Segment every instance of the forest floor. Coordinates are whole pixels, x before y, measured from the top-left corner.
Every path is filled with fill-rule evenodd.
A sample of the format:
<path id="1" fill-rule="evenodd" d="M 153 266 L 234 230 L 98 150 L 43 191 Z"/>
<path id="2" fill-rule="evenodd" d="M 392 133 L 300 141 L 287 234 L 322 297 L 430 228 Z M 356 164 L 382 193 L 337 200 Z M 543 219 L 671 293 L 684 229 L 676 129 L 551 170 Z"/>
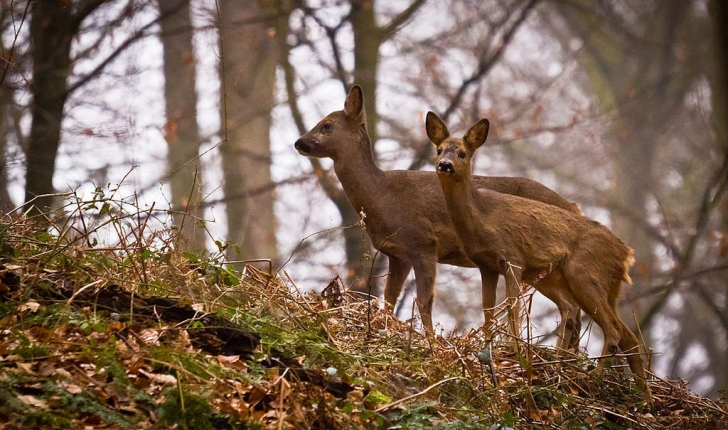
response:
<path id="1" fill-rule="evenodd" d="M 98 230 L 59 221 L 41 227 L 25 218 L 5 216 L 0 224 L 0 429 L 170 429 L 534 429 L 553 428 L 586 429 L 728 429 L 728 403 L 725 398 L 713 401 L 690 392 L 686 383 L 652 377 L 649 382 L 654 405 L 647 405 L 623 365 L 600 366 L 584 352 L 568 353 L 527 341 L 506 343 L 502 333 L 491 343 L 481 329 L 427 340 L 415 327 L 415 321 L 399 321 L 376 300 L 364 301 L 334 278 L 320 293 L 302 293 L 285 273 L 271 273 L 247 266 L 241 273 L 224 263 L 225 246 L 218 242 L 219 252 L 196 255 L 175 251 L 174 232 L 147 232 L 145 221 L 131 222 L 132 216 L 107 222 L 119 235 L 118 246 L 102 247 L 94 238 Z"/>

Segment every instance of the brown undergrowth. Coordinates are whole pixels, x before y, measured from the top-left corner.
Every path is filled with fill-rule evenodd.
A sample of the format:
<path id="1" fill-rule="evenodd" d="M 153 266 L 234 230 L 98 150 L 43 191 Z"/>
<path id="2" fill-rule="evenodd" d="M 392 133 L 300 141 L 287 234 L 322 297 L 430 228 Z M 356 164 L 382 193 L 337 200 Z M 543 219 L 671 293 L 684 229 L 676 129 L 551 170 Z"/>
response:
<path id="1" fill-rule="evenodd" d="M 521 340 L 515 349 L 502 333 L 491 343 L 481 330 L 429 340 L 413 327 L 414 321 L 399 321 L 376 300 L 366 301 L 348 291 L 337 277 L 319 292 L 302 293 L 284 271 L 275 274 L 247 266 L 240 272 L 223 260 L 225 244 L 217 243 L 220 252 L 195 255 L 177 251 L 175 230 L 150 228 L 153 210 L 143 211 L 107 200 L 92 206 L 85 201 L 71 217 L 39 223 L 21 216 L 4 216 L 0 225 L 0 429 L 30 428 L 331 429 L 367 428 L 445 429 L 552 428 L 593 429 L 727 428 L 728 404 L 693 395 L 682 381 L 650 380 L 655 408 L 647 408 L 622 366 L 600 367 L 583 353 L 569 354 Z M 101 244 L 102 228 L 115 233 L 115 240 Z M 95 215 L 92 229 L 89 211 Z"/>

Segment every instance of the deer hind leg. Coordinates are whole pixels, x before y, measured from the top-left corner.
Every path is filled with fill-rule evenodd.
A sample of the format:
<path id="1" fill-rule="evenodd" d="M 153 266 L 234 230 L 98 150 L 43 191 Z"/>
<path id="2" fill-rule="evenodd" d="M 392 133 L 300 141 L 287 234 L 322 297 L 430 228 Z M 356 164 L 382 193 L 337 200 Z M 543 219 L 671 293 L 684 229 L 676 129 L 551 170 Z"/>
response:
<path id="1" fill-rule="evenodd" d="M 484 326 L 487 331 L 492 331 L 495 323 L 493 311 L 495 306 L 498 277 L 498 272 L 481 268 L 481 280 L 482 284 L 481 289 L 483 313 L 484 313 Z"/>
<path id="2" fill-rule="evenodd" d="M 606 285 L 601 285 L 584 270 L 573 272 L 569 283 L 574 294 L 583 310 L 600 326 L 604 335 L 604 346 L 601 354 L 606 356 L 615 354 L 621 350 L 629 353 L 638 352 L 638 341 L 633 332 L 622 322 L 617 313 L 614 301 L 609 299 L 608 292 L 614 289 Z M 633 374 L 637 377 L 637 384 L 644 388 L 645 374 L 642 357 L 634 354 L 627 359 Z"/>
<path id="3" fill-rule="evenodd" d="M 384 295 L 386 304 L 393 312 L 403 287 L 404 283 L 413 265 L 409 261 L 393 256 L 389 256 L 389 272 L 384 291 Z"/>
<path id="4" fill-rule="evenodd" d="M 639 355 L 628 355 L 627 360 L 631 370 L 634 375 L 637 386 L 640 390 L 646 393 L 648 402 L 652 403 L 651 394 L 646 384 L 646 374 L 642 357 Z M 639 353 L 639 342 L 635 334 L 624 324 L 620 321 L 622 334 L 619 346 L 624 353 L 628 353 L 635 354 Z"/>
<path id="5" fill-rule="evenodd" d="M 571 338 L 569 339 L 568 348 L 578 352 L 579 349 L 579 345 L 581 337 L 581 329 L 582 325 L 581 314 L 581 309 L 577 306 L 573 319 L 574 324 L 573 329 L 571 332 Z"/>
<path id="6" fill-rule="evenodd" d="M 614 345 L 610 337 L 609 344 L 605 333 L 605 344 L 602 354 L 606 355 L 617 353 L 617 347 L 624 353 L 631 354 L 627 356 L 627 361 L 634 376 L 638 389 L 645 393 L 647 402 L 652 404 L 651 394 L 646 384 L 646 374 L 642 357 L 639 355 L 639 343 L 635 335 L 619 318 L 615 308 L 608 308 L 608 312 L 602 312 L 602 315 L 607 314 L 607 320 L 613 321 L 610 328 L 618 333 L 618 344 Z M 596 322 L 602 327 L 599 321 Z"/>
<path id="7" fill-rule="evenodd" d="M 415 279 L 417 296 L 416 300 L 423 326 L 428 335 L 434 334 L 432 319 L 432 310 L 434 299 L 434 288 L 436 272 L 436 260 L 433 258 L 420 258 L 414 262 Z"/>
<path id="8" fill-rule="evenodd" d="M 606 296 L 606 292 L 595 283 L 590 280 L 585 281 L 577 284 L 578 292 L 575 296 L 583 310 L 591 317 L 602 330 L 604 338 L 604 343 L 602 355 L 612 355 L 618 353 L 622 335 L 621 322 L 616 312 L 609 302 Z"/>
<path id="9" fill-rule="evenodd" d="M 566 350 L 571 349 L 578 350 L 581 325 L 581 317 L 579 305 L 569 289 L 566 286 L 566 282 L 559 272 L 554 271 L 546 277 L 535 284 L 536 289 L 553 302 L 555 303 L 559 311 L 561 320 L 557 332 L 557 337 L 556 348 Z"/>

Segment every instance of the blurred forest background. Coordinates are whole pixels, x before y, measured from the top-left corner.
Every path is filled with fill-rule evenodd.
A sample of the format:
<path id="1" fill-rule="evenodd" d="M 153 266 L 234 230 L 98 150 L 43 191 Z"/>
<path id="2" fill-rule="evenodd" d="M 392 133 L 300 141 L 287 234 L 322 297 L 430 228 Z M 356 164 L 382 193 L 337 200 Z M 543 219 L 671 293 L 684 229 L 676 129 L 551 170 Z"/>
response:
<path id="1" fill-rule="evenodd" d="M 353 288 L 363 288 L 374 265 L 373 287 L 382 289 L 386 266 L 371 248 L 327 161 L 298 156 L 292 143 L 329 112 L 342 109 L 346 89 L 355 82 L 363 87 L 370 135 L 382 169 L 433 169 L 433 150 L 424 133 L 424 112 L 435 110 L 457 135 L 483 116 L 492 123 L 488 144 L 475 161 L 478 174 L 528 177 L 540 181 L 581 206 L 586 215 L 604 223 L 635 249 L 634 286 L 625 289 L 622 302 L 623 320 L 640 327 L 654 353 L 653 366 L 659 376 L 686 378 L 694 391 L 714 397 L 728 384 L 728 7 L 722 0 L 157 0 L 0 0 L 0 212 L 43 217 L 68 217 L 79 198 L 88 201 L 113 192 L 154 210 L 149 223 L 179 229 L 178 248 L 190 252 L 226 252 L 230 261 L 270 259 L 303 288 L 321 289 L 339 273 Z M 439 266 L 435 317 L 449 332 L 481 324 L 478 271 Z M 551 330 L 557 317 L 554 305 L 534 306 L 534 323 Z M 403 305 L 402 317 L 409 317 L 412 292 Z M 102 209 L 94 214 L 97 224 L 105 217 Z"/>

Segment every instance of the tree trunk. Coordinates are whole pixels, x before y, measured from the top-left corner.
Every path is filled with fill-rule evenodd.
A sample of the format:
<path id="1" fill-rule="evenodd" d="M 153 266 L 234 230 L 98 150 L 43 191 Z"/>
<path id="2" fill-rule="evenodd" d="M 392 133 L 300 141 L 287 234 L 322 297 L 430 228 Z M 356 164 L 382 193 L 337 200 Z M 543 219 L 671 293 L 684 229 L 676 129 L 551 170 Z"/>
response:
<path id="1" fill-rule="evenodd" d="M 724 165 L 724 172 L 728 163 L 728 33 L 725 29 L 728 24 L 728 4 L 723 0 L 711 0 L 709 4 L 709 11 L 711 23 L 712 56 L 713 66 L 711 77 L 711 87 L 713 118 L 713 124 L 719 148 L 723 149 Z M 715 364 L 713 397 L 718 394 L 717 390 L 728 387 L 728 360 L 725 348 L 721 348 L 718 352 L 710 355 Z M 724 191 L 720 208 L 721 222 L 719 226 L 722 236 L 718 251 L 718 264 L 728 264 L 728 194 Z M 728 294 L 728 284 L 722 276 L 725 272 L 716 275 L 716 285 L 722 285 L 722 293 L 724 297 Z M 728 321 L 728 305 L 724 300 L 722 306 L 717 309 L 722 313 L 720 317 L 721 321 Z M 724 323 L 723 330 L 724 338 L 723 342 L 715 342 L 716 345 L 728 345 L 728 327 Z"/>
<path id="2" fill-rule="evenodd" d="M 606 26 L 595 12 L 589 1 L 583 1 L 575 6 L 563 6 L 558 8 L 573 30 L 584 40 L 585 50 L 581 60 L 598 101 L 604 111 L 614 113 L 613 124 L 606 137 L 611 146 L 614 169 L 614 184 L 612 192 L 612 231 L 635 249 L 635 264 L 632 275 L 636 291 L 643 289 L 649 284 L 654 268 L 653 249 L 655 245 L 648 232 L 647 199 L 654 192 L 653 179 L 653 163 L 663 126 L 678 110 L 691 81 L 684 74 L 691 71 L 683 67 L 683 74 L 675 72 L 676 30 L 688 21 L 689 14 L 683 13 L 688 4 L 678 0 L 660 2 L 655 13 L 645 18 L 639 42 L 620 33 L 620 29 Z M 650 307 L 640 303 L 632 303 L 631 309 L 624 308 L 625 313 Z M 629 326 L 634 319 L 626 313 L 623 318 Z"/>
<path id="3" fill-rule="evenodd" d="M 10 103 L 13 92 L 3 85 L 0 85 L 0 213 L 6 213 L 14 207 L 9 195 L 8 185 L 7 162 L 7 149 L 9 141 L 9 133 Z"/>
<path id="4" fill-rule="evenodd" d="M 372 145 L 376 145 L 378 138 L 376 127 L 379 120 L 376 108 L 376 99 L 377 76 L 379 60 L 379 49 L 382 43 L 381 30 L 377 27 L 375 19 L 374 0 L 351 0 L 351 8 L 350 21 L 352 25 L 354 37 L 354 82 L 362 87 L 364 99 L 364 106 L 367 119 L 368 130 Z"/>
<path id="5" fill-rule="evenodd" d="M 228 240 L 238 246 L 229 249 L 228 258 L 232 260 L 240 259 L 277 258 L 275 231 L 274 195 L 270 174 L 271 155 L 269 133 L 271 125 L 271 111 L 274 105 L 274 92 L 277 52 L 274 21 L 276 0 L 253 2 L 243 2 L 236 0 L 221 0 L 219 4 L 220 12 L 221 63 L 220 68 L 222 87 L 221 113 L 224 142 L 221 147 L 227 212 Z"/>
<path id="6" fill-rule="evenodd" d="M 354 68 L 353 72 L 354 82 L 362 87 L 364 99 L 364 107 L 371 144 L 375 146 L 378 139 L 377 130 L 378 117 L 376 106 L 377 75 L 379 59 L 379 48 L 381 44 L 380 30 L 376 25 L 373 0 L 351 0 L 351 11 L 349 19 L 353 28 L 354 40 Z M 371 284 L 369 277 L 372 271 L 371 262 L 367 260 L 366 255 L 373 255 L 373 245 L 364 231 L 360 228 L 349 228 L 344 230 L 344 234 L 348 276 L 352 290 L 379 295 L 379 288 Z M 347 201 L 340 205 L 335 201 L 342 218 L 342 225 L 349 226 L 356 224 L 360 219 L 359 208 L 353 208 Z M 377 151 L 373 151 L 375 158 Z"/>
<path id="7" fill-rule="evenodd" d="M 165 136 L 168 146 L 167 160 L 171 193 L 174 224 L 178 228 L 182 238 L 182 243 L 178 243 L 179 248 L 199 252 L 205 248 L 205 238 L 204 230 L 195 227 L 202 222 L 203 212 L 200 206 L 202 195 L 202 170 L 197 159 L 199 153 L 200 141 L 196 111 L 197 95 L 195 90 L 196 66 L 192 42 L 193 30 L 191 22 L 189 0 L 166 0 L 159 2 L 161 33 L 164 55 L 165 95 L 167 120 L 165 128 Z"/>
<path id="8" fill-rule="evenodd" d="M 31 87 L 33 102 L 31 108 L 31 125 L 27 155 L 26 187 L 25 200 L 27 202 L 40 195 L 51 194 L 55 192 L 52 181 L 59 144 L 64 105 L 67 97 L 67 79 L 71 71 L 70 52 L 71 42 L 77 28 L 70 7 L 64 7 L 61 1 L 38 1 L 32 5 L 30 33 L 32 42 L 33 77 Z M 45 212 L 50 210 L 53 202 L 51 197 L 41 197 L 33 202 L 34 208 L 31 213 Z"/>
<path id="9" fill-rule="evenodd" d="M 9 142 L 10 130 L 11 107 L 13 100 L 13 91 L 12 86 L 8 84 L 10 80 L 6 74 L 4 81 L 0 82 L 0 213 L 5 213 L 13 208 L 13 205 L 9 195 L 8 185 L 7 162 L 7 150 Z M 5 48 L 2 34 L 0 34 L 0 47 L 3 53 L 8 52 Z"/>

